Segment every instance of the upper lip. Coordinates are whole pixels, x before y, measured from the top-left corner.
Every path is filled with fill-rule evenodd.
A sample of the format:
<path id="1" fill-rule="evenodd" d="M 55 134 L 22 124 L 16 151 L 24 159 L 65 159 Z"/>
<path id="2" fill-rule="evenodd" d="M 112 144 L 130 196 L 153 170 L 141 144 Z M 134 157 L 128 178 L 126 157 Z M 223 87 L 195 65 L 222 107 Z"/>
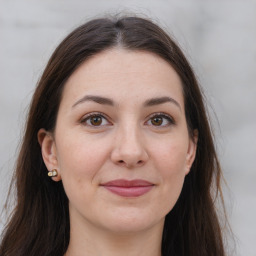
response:
<path id="1" fill-rule="evenodd" d="M 148 181 L 140 179 L 129 180 L 123 179 L 119 179 L 115 180 L 109 181 L 105 183 L 100 184 L 103 186 L 107 186 L 124 187 L 141 187 L 150 186 L 154 185 L 154 184 Z"/>

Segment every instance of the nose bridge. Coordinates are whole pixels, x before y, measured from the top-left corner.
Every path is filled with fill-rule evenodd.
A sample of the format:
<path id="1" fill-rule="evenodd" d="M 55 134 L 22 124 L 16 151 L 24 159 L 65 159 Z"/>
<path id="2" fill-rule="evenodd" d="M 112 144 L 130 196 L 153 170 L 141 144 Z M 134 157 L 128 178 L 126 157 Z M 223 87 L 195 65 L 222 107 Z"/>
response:
<path id="1" fill-rule="evenodd" d="M 119 135 L 120 143 L 119 147 L 125 151 L 129 151 L 131 150 L 134 152 L 138 151 L 141 147 L 142 141 L 142 137 L 140 136 L 139 135 L 140 132 L 138 126 L 135 122 L 133 122 L 128 125 L 124 125 L 124 127 L 120 127 Z"/>
<path id="2" fill-rule="evenodd" d="M 148 158 L 144 142 L 142 133 L 138 123 L 134 120 L 127 120 L 121 124 L 118 128 L 116 137 L 115 146 L 112 156 L 113 160 L 117 163 L 131 167 L 131 166 L 142 165 Z"/>

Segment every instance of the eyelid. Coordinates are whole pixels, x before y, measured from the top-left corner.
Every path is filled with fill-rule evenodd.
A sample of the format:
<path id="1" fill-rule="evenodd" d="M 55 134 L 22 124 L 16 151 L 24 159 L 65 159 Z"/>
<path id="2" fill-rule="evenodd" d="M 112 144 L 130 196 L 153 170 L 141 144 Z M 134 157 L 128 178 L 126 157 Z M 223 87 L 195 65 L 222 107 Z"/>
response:
<path id="1" fill-rule="evenodd" d="M 155 117 L 160 116 L 168 120 L 169 123 L 168 126 L 173 125 L 177 124 L 176 123 L 173 117 L 169 114 L 167 114 L 163 112 L 157 112 L 152 114 L 151 114 L 147 117 L 147 121 L 144 123 L 147 123 L 151 119 Z M 167 127 L 167 125 L 163 125 L 165 126 L 154 126 L 159 128 L 163 127 Z M 155 125 L 150 125 L 153 126 Z"/>
<path id="2" fill-rule="evenodd" d="M 98 127 L 96 126 L 90 125 L 86 125 L 88 126 L 96 128 L 99 128 L 103 126 L 111 125 L 113 123 L 109 120 L 111 119 L 105 114 L 101 112 L 91 112 L 87 114 L 86 114 L 81 118 L 80 123 L 86 123 L 87 120 L 92 117 L 96 116 L 100 116 L 106 120 L 107 120 L 108 124 L 106 125 L 99 125 Z"/>
<path id="3" fill-rule="evenodd" d="M 80 123 L 86 123 L 87 120 L 89 120 L 89 118 L 96 116 L 100 116 L 105 119 L 108 123 L 108 124 L 96 126 L 91 125 L 87 124 L 87 126 L 91 127 L 98 128 L 110 125 L 112 125 L 112 122 L 110 118 L 105 114 L 101 112 L 91 112 L 87 114 L 86 114 L 81 118 Z M 156 126 L 155 127 L 161 128 L 176 124 L 176 123 L 173 117 L 169 114 L 167 114 L 163 112 L 157 112 L 149 115 L 146 119 L 146 120 L 145 124 L 149 122 L 152 118 L 160 116 L 161 117 L 162 117 L 168 121 L 168 125 L 164 125 Z M 155 126 L 153 125 L 151 124 L 151 126 Z"/>

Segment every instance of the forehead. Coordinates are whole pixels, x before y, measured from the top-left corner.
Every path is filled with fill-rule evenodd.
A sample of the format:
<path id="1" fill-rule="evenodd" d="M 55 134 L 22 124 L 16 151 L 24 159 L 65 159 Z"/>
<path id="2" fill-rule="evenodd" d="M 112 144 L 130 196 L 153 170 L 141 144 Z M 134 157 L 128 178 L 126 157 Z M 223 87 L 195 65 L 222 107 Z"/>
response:
<path id="1" fill-rule="evenodd" d="M 112 49 L 100 53 L 85 61 L 70 77 L 66 83 L 63 94 L 62 101 L 74 101 L 87 94 L 95 94 L 107 97 L 113 98 L 118 101 L 122 102 L 126 99 L 141 101 L 143 101 L 150 97 L 163 96 L 167 96 L 174 97 L 183 106 L 183 98 L 181 80 L 170 64 L 158 56 L 152 53 L 140 51 L 133 51 L 121 49 Z"/>

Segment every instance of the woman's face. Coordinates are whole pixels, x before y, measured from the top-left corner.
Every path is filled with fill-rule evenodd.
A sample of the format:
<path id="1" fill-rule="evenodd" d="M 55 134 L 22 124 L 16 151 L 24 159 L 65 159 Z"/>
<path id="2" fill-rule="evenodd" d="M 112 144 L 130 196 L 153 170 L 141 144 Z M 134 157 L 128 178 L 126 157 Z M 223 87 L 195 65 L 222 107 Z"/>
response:
<path id="1" fill-rule="evenodd" d="M 54 134 L 50 134 L 40 129 L 43 157 L 49 170 L 57 168 L 59 175 L 54 181 L 62 180 L 69 202 L 71 225 L 79 227 L 88 226 L 115 232 L 139 231 L 163 225 L 166 214 L 172 209 L 180 194 L 185 176 L 189 171 L 195 156 L 196 145 L 189 136 L 185 115 L 181 81 L 172 67 L 165 61 L 152 53 L 114 49 L 100 53 L 82 64 L 71 76 L 66 83 L 57 118 L 56 126 Z"/>

